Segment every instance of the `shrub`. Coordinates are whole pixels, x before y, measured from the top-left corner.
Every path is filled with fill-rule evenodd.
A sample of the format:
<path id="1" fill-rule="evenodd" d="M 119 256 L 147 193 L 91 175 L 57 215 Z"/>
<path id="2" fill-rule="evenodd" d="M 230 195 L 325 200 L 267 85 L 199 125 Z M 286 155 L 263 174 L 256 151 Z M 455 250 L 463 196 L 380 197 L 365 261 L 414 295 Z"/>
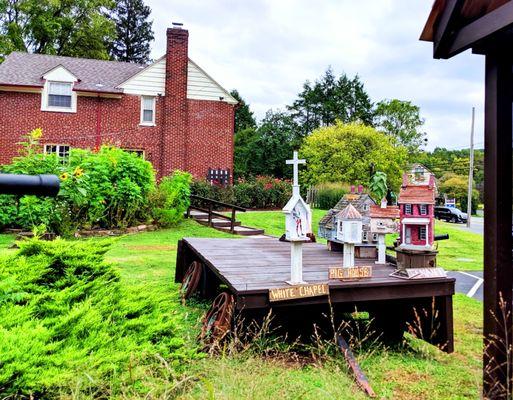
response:
<path id="1" fill-rule="evenodd" d="M 178 327 L 168 309 L 170 302 L 163 302 L 163 298 L 146 290 L 127 289 L 121 284 L 118 272 L 104 260 L 104 254 L 109 249 L 110 241 L 67 241 L 58 239 L 50 243 L 34 239 L 21 242 L 18 254 L 0 259 L 0 390 L 4 396 L 16 398 L 69 398 L 77 396 L 77 391 L 84 391 L 92 398 L 105 398 L 120 394 L 128 387 L 142 395 L 147 394 L 147 380 L 153 379 L 153 374 L 143 374 L 145 370 L 159 370 L 159 357 L 172 367 L 181 359 L 195 357 L 195 350 L 185 348 L 182 340 L 177 337 Z"/>
<path id="2" fill-rule="evenodd" d="M 325 210 L 333 208 L 338 201 L 346 194 L 350 192 L 347 184 L 339 183 L 322 183 L 324 184 L 319 184 L 314 187 L 315 193 L 314 206 L 319 209 L 323 209 Z"/>
<path id="3" fill-rule="evenodd" d="M 180 171 L 176 171 L 169 177 L 164 177 L 158 187 L 150 197 L 152 205 L 153 215 L 156 221 L 162 226 L 168 227 L 175 225 L 182 220 L 185 212 L 189 206 L 191 190 L 190 187 L 192 179 L 191 174 Z"/>

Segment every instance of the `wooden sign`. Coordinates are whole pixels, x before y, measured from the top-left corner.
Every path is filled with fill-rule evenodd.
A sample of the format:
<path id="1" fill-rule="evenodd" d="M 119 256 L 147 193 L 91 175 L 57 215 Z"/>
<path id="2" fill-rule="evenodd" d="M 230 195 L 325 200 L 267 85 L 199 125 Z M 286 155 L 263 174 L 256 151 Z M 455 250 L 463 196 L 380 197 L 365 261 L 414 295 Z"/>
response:
<path id="1" fill-rule="evenodd" d="M 345 268 L 334 267 L 329 269 L 329 279 L 348 280 L 358 279 L 365 278 L 372 278 L 372 266 L 355 266 L 353 267 L 343 267 Z"/>
<path id="2" fill-rule="evenodd" d="M 299 285 L 286 287 L 281 288 L 269 289 L 269 301 L 272 302 L 288 300 L 311 297 L 324 296 L 329 294 L 329 289 L 328 285 L 324 283 L 318 284 Z"/>

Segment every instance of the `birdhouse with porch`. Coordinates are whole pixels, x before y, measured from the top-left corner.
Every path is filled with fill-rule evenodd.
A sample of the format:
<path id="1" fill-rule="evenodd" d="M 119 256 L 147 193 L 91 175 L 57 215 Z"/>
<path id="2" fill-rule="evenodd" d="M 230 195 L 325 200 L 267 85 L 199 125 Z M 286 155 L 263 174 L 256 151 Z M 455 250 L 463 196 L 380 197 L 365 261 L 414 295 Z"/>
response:
<path id="1" fill-rule="evenodd" d="M 433 174 L 424 174 L 420 180 L 418 176 L 414 179 L 408 174 L 403 174 L 403 181 L 398 198 L 398 202 L 400 210 L 400 242 L 398 248 L 404 250 L 433 250 L 434 236 L 434 209 L 436 193 L 435 178 Z"/>
<path id="2" fill-rule="evenodd" d="M 386 264 L 386 249 L 385 238 L 386 234 L 391 234 L 399 232 L 399 225 L 398 221 L 400 217 L 399 206 L 388 206 L 386 199 L 383 199 L 380 206 L 373 205 L 370 209 L 370 219 L 371 233 L 378 236 L 378 257 L 377 264 Z"/>

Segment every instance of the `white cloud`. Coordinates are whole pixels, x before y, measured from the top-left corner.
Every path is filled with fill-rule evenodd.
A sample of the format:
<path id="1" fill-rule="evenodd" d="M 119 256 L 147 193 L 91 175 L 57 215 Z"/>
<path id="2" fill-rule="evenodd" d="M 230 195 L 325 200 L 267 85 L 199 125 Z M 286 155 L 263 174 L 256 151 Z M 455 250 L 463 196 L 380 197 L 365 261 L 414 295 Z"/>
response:
<path id="1" fill-rule="evenodd" d="M 468 145 L 471 106 L 477 106 L 476 142 L 482 141 L 483 63 L 480 57 L 467 54 L 461 55 L 451 60 L 432 60 L 432 45 L 418 41 L 419 36 L 430 10 L 431 2 L 424 0 L 334 0 L 313 1 L 309 0 L 173 0 L 145 0 L 153 10 L 155 41 L 152 55 L 155 59 L 165 52 L 165 30 L 174 21 L 183 22 L 190 34 L 189 55 L 228 89 L 237 88 L 260 118 L 270 108 L 282 108 L 293 101 L 305 80 L 313 80 L 320 76 L 330 64 L 337 73 L 359 74 L 373 100 L 378 101 L 384 98 L 397 98 L 411 101 L 420 106 L 426 122 L 430 149 L 436 146 L 463 147 Z"/>

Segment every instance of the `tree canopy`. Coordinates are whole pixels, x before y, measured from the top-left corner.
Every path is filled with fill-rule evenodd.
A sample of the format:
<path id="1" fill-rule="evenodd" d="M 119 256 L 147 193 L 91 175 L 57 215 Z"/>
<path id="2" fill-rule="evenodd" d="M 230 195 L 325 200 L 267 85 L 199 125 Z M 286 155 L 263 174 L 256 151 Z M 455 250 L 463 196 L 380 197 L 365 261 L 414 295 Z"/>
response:
<path id="1" fill-rule="evenodd" d="M 372 169 L 381 171 L 386 174 L 389 188 L 397 190 L 401 182 L 401 176 L 407 160 L 407 151 L 405 147 L 395 145 L 389 136 L 371 127 L 358 123 L 345 124 L 338 120 L 334 125 L 317 129 L 304 139 L 300 153 L 302 157 L 308 160 L 306 168 L 302 175 L 303 183 L 314 184 L 325 182 L 344 182 L 354 184 L 362 184 L 369 187 Z"/>
<path id="2" fill-rule="evenodd" d="M 403 101 L 396 99 L 384 100 L 377 103 L 375 111 L 374 124 L 377 129 L 391 136 L 400 144 L 405 146 L 411 151 L 415 151 L 425 144 L 426 133 L 420 130 L 424 123 L 424 119 L 420 118 L 420 108 L 408 101 Z"/>
<path id="3" fill-rule="evenodd" d="M 318 127 L 333 125 L 337 119 L 343 122 L 361 122 L 371 126 L 373 119 L 373 105 L 359 77 L 349 78 L 346 74 L 342 74 L 337 78 L 330 66 L 320 79 L 316 80 L 313 84 L 308 81 L 304 83 L 302 92 L 298 93 L 298 97 L 289 108 L 297 124 L 301 127 L 303 134 L 308 134 Z"/>
<path id="4" fill-rule="evenodd" d="M 235 127 L 234 131 L 237 132 L 249 128 L 256 128 L 257 124 L 253 113 L 250 109 L 249 105 L 241 96 L 238 91 L 234 89 L 230 93 L 238 102 L 238 104 L 235 113 Z"/>
<path id="5" fill-rule="evenodd" d="M 0 0 L 0 56 L 16 50 L 37 53 L 101 59 L 109 59 L 108 45 L 115 37 L 115 24 L 106 15 L 115 3 L 111 0 Z"/>
<path id="6" fill-rule="evenodd" d="M 145 5 L 143 0 L 118 0 L 114 9 L 111 15 L 111 19 L 115 22 L 117 35 L 111 46 L 111 55 L 114 59 L 127 62 L 146 63 L 150 61 L 150 44 L 154 39 L 154 34 L 152 28 L 152 21 L 147 20 L 151 13 L 150 7 Z"/>

